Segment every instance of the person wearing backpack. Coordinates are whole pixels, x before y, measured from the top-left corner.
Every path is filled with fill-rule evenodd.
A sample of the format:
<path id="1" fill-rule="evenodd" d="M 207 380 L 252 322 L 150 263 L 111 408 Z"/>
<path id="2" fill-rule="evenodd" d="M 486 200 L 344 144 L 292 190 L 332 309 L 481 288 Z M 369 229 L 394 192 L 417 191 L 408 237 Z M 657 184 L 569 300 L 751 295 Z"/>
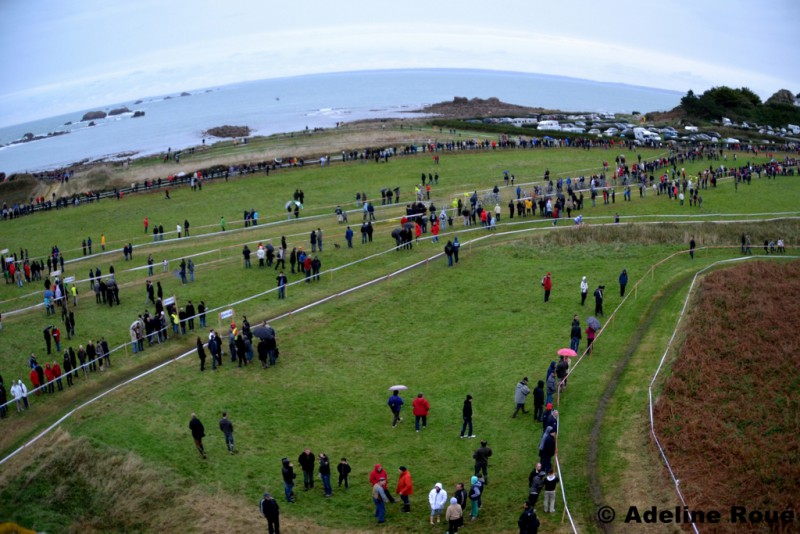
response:
<path id="1" fill-rule="evenodd" d="M 471 502 L 471 520 L 476 521 L 482 504 L 482 499 L 483 485 L 477 476 L 471 476 L 471 486 L 469 492 L 469 498 Z"/>

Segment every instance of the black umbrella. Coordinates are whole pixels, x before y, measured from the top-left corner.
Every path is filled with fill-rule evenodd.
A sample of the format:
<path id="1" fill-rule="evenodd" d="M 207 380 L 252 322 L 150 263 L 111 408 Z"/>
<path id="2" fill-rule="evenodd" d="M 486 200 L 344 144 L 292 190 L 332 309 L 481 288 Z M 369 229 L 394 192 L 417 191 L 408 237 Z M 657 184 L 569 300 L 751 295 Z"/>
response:
<path id="1" fill-rule="evenodd" d="M 256 337 L 262 339 L 266 339 L 275 338 L 275 332 L 273 328 L 268 325 L 262 324 L 251 329 L 252 334 Z"/>

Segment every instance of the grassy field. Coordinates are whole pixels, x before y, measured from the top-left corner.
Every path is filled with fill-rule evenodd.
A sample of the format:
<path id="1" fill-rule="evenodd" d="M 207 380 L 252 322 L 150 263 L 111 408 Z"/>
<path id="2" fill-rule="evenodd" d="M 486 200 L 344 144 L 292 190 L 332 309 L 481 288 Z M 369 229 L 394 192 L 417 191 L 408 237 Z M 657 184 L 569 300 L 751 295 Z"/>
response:
<path id="1" fill-rule="evenodd" d="M 614 205 L 585 208 L 586 226 L 577 230 L 566 221 L 556 228 L 539 218 L 508 221 L 505 205 L 513 191 L 503 188 L 503 217 L 496 236 L 457 225 L 439 238 L 444 242 L 456 233 L 464 244 L 459 265 L 449 270 L 441 257 L 413 270 L 275 322 L 282 358 L 277 369 L 236 368 L 227 361 L 217 373 L 199 373 L 196 356 L 190 355 L 78 412 L 60 426 L 102 456 L 142 459 L 142 470 L 156 469 L 165 486 L 189 487 L 196 496 L 216 496 L 238 504 L 258 521 L 256 504 L 265 487 L 274 493 L 298 532 L 322 527 L 351 531 L 373 527 L 367 475 L 375 462 L 387 466 L 393 491 L 398 465 L 407 465 L 416 487 L 410 516 L 389 511 L 390 532 L 427 531 L 425 495 L 440 480 L 451 493 L 457 481 L 469 482 L 476 440 L 459 440 L 461 402 L 468 392 L 475 398 L 475 431 L 494 448 L 484 509 L 472 532 L 511 532 L 527 489 L 527 476 L 534 463 L 540 430 L 527 418 L 512 420 L 514 384 L 523 376 L 541 380 L 558 347 L 567 346 L 571 316 L 579 313 L 583 326 L 594 305 L 579 306 L 578 284 L 587 275 L 592 288 L 606 283 L 606 314 L 620 302 L 616 279 L 623 267 L 639 285 L 600 340 L 593 357 L 582 362 L 562 400 L 559 451 L 570 507 L 581 531 L 593 531 L 598 495 L 621 501 L 644 497 L 669 504 L 676 501 L 646 438 L 646 385 L 672 329 L 691 275 L 700 267 L 737 253 L 738 236 L 748 232 L 754 245 L 781 235 L 792 245 L 798 224 L 790 218 L 772 220 L 774 213 L 796 216 L 796 179 L 757 180 L 735 192 L 730 179 L 704 193 L 703 209 L 679 205 L 659 195 L 622 203 L 621 186 Z M 242 269 L 241 246 L 286 236 L 289 246 L 309 248 L 308 233 L 319 226 L 325 234 L 322 282 L 292 286 L 283 302 L 272 292 L 235 305 L 237 324 L 245 313 L 251 322 L 285 313 L 438 254 L 443 246 L 425 240 L 411 251 L 392 252 L 391 232 L 421 172 L 439 172 L 440 180 L 431 197 L 439 207 L 468 191 L 501 185 L 506 168 L 523 184 L 540 183 L 545 167 L 557 176 L 591 175 L 615 152 L 556 149 L 445 154 L 437 168 L 426 155 L 394 159 L 388 164 L 358 163 L 299 169 L 209 184 L 200 193 L 179 187 L 167 201 L 161 193 L 140 194 L 3 223 L 3 248 L 28 248 L 32 257 L 46 253 L 54 243 L 67 253 L 66 274 L 84 278 L 90 267 L 114 264 L 121 287 L 122 307 L 96 306 L 86 284 L 81 284 L 76 344 L 105 336 L 113 347 L 129 340 L 127 325 L 145 308 L 144 271 L 140 269 L 149 253 L 169 260 L 172 271 L 182 258 L 196 253 L 197 282 L 183 286 L 172 273 L 155 272 L 167 295 L 220 307 L 273 289 L 275 272 Z M 6 453 L 85 398 L 193 347 L 195 335 L 188 335 L 136 356 L 120 350 L 110 372 L 84 379 L 70 391 L 34 401 L 33 410 L 5 421 L 0 446 Z M 48 493 L 48 484 L 33 486 L 20 474 L 0 478 L 0 515 L 41 530 L 63 531 L 78 518 L 96 531 L 157 529 L 145 520 L 119 528 L 120 519 L 66 500 L 42 517 L 30 505 Z M 9 312 L 41 301 L 35 285 L 0 287 L 4 329 L 0 335 L 2 375 L 26 374 L 27 354 L 44 351 L 41 329 L 50 322 L 39 308 L 10 316 Z M 335 464 L 344 455 L 353 463 L 352 488 L 326 501 L 317 487 L 291 507 L 282 503 L 280 458 L 296 458 L 305 446 L 328 454 Z M 336 205 L 353 208 L 356 190 L 375 198 L 382 187 L 399 187 L 405 196 L 397 207 L 378 208 L 375 243 L 360 245 L 358 213 L 349 216 L 356 235 L 354 249 L 348 249 L 332 213 Z M 386 400 L 389 385 L 407 384 L 406 403 L 420 390 L 433 404 L 428 429 L 415 434 L 409 405 L 399 427 L 392 430 Z M 143 233 L 143 216 L 171 231 L 183 219 L 191 220 L 193 238 L 155 243 Z M 134 262 L 123 262 L 121 251 L 80 259 L 80 239 L 92 234 L 96 252 L 103 232 L 111 249 L 134 243 Z M 196 412 L 206 425 L 209 460 L 204 463 L 194 451 L 187 427 L 190 412 Z M 238 455 L 228 457 L 216 421 L 225 409 L 235 423 Z M 282 208 L 297 187 L 307 194 L 302 219 L 288 221 Z M 653 268 L 658 262 L 686 248 L 690 234 L 707 248 L 692 262 L 682 253 Z M 553 300 L 545 306 L 538 281 L 547 270 L 554 274 Z M 240 222 L 242 209 L 258 209 L 261 225 L 245 229 Z M 560 496 L 556 515 L 540 514 L 546 530 L 556 530 L 562 521 Z M 599 425 L 599 449 L 592 453 L 592 428 Z M 608 410 L 598 416 L 598 399 L 608 394 Z M 250 523 L 229 522 L 233 531 L 248 531 Z M 708 161 L 685 166 L 690 174 L 709 165 Z M 218 233 L 221 215 L 228 221 L 226 233 Z M 172 496 L 165 503 L 184 510 Z M 611 225 L 615 212 L 623 223 Z M 657 153 L 642 150 L 645 160 Z M 204 530 L 195 523 L 187 531 Z"/>

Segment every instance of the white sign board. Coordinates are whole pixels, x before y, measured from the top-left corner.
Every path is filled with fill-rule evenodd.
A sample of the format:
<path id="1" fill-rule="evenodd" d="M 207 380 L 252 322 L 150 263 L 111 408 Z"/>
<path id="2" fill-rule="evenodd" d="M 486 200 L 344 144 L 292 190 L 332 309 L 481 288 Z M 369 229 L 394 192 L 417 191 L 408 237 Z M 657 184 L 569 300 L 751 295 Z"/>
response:
<path id="1" fill-rule="evenodd" d="M 226 319 L 234 316 L 234 309 L 230 309 L 224 311 L 220 313 L 220 319 Z"/>
<path id="2" fill-rule="evenodd" d="M 75 276 L 69 276 L 64 279 L 64 283 L 67 284 L 76 282 L 75 281 Z"/>
<path id="3" fill-rule="evenodd" d="M 168 298 L 164 300 L 163 305 L 166 306 L 170 305 L 175 304 L 175 298 L 174 296 L 172 297 L 168 297 Z"/>
<path id="4" fill-rule="evenodd" d="M 56 277 L 62 274 L 60 270 L 56 270 L 51 272 L 51 276 Z"/>
<path id="5" fill-rule="evenodd" d="M 6 248 L 1 251 L 0 250 L 0 254 L 6 254 L 10 251 L 8 250 L 10 249 Z"/>

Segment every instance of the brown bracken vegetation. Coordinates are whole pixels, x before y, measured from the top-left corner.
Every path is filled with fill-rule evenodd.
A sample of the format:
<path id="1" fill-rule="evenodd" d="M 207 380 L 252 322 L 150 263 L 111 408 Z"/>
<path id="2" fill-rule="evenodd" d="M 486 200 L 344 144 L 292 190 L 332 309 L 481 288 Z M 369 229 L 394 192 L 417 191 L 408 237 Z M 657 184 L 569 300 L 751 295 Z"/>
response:
<path id="1" fill-rule="evenodd" d="M 784 263 L 758 261 L 712 273 L 704 279 L 695 298 L 696 304 L 689 318 L 685 342 L 665 384 L 655 409 L 656 428 L 691 510 L 722 511 L 722 522 L 717 525 L 701 525 L 702 532 L 770 532 L 796 528 L 800 506 L 800 339 L 800 262 Z M 726 521 L 732 506 L 745 506 L 748 511 L 795 511 L 794 524 L 780 526 L 764 524 L 732 524 Z"/>

